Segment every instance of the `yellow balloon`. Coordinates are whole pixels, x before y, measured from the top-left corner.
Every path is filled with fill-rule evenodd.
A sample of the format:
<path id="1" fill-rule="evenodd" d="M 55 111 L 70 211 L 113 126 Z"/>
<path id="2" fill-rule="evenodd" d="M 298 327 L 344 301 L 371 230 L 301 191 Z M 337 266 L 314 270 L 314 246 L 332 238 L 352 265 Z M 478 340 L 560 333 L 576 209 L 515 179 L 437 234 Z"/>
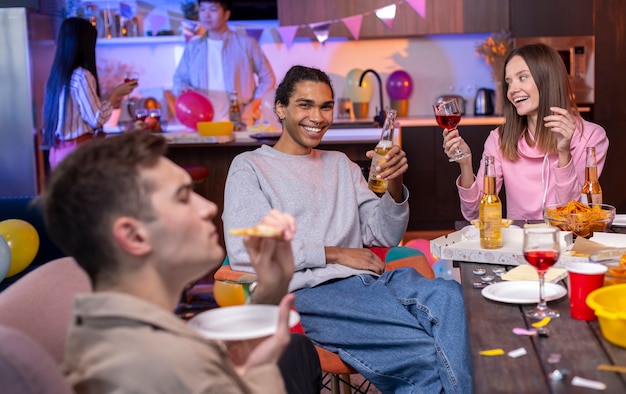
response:
<path id="1" fill-rule="evenodd" d="M 6 241 L 9 246 L 11 253 L 11 264 L 6 277 L 10 277 L 23 271 L 33 260 L 38 252 L 40 240 L 36 229 L 28 222 L 18 219 L 10 219 L 0 222 L 0 234 Z"/>
<path id="2" fill-rule="evenodd" d="M 216 302 L 220 307 L 242 305 L 246 302 L 246 295 L 243 288 L 243 285 L 231 282 L 223 281 L 215 281 L 213 289 L 214 295 Z"/>
<path id="3" fill-rule="evenodd" d="M 355 103 L 360 103 L 369 102 L 372 97 L 373 91 L 373 81 L 370 73 L 366 74 L 364 78 L 361 86 L 359 86 L 360 78 L 364 70 L 356 68 L 349 71 L 346 77 L 346 94 L 351 101 Z"/>

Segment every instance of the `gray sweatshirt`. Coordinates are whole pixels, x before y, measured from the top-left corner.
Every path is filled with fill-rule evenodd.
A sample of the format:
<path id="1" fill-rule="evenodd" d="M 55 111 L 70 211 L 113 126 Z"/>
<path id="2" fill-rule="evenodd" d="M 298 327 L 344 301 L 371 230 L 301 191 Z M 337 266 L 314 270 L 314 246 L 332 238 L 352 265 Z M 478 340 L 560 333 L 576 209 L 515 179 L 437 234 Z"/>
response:
<path id="1" fill-rule="evenodd" d="M 231 264 L 234 270 L 254 272 L 241 237 L 229 236 L 228 229 L 255 226 L 272 208 L 295 216 L 297 229 L 292 246 L 295 262 L 295 273 L 289 287 L 290 292 L 305 287 L 312 287 L 332 279 L 343 278 L 372 271 L 359 270 L 338 264 L 326 264 L 325 247 L 330 246 L 349 248 L 360 248 L 364 246 L 395 246 L 400 242 L 406 230 L 409 217 L 408 190 L 404 188 L 404 201 L 398 205 L 387 192 L 380 198 L 370 191 L 359 167 L 344 154 L 336 151 L 314 150 L 309 155 L 291 155 L 280 152 L 266 145 L 255 150 L 240 154 L 232 161 L 226 182 L 223 217 L 226 247 Z"/>

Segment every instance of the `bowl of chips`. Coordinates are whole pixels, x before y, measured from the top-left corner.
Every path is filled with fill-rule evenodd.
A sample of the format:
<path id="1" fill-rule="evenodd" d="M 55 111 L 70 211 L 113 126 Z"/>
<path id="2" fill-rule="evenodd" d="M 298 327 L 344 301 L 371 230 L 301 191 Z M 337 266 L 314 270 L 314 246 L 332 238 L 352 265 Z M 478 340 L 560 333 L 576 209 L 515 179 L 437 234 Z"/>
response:
<path id="1" fill-rule="evenodd" d="M 544 220 L 550 225 L 558 228 L 563 231 L 570 231 L 577 236 L 587 238 L 593 235 L 594 232 L 604 232 L 610 227 L 615 216 L 616 210 L 614 206 L 606 204 L 597 204 L 587 205 L 577 201 L 571 201 L 564 205 L 555 205 L 547 206 L 544 210 Z"/>
<path id="2" fill-rule="evenodd" d="M 600 263 L 606 265 L 608 269 L 605 275 L 604 284 L 605 286 L 624 283 L 626 285 L 626 248 L 611 248 L 592 253 L 589 257 L 590 261 L 596 263 Z"/>

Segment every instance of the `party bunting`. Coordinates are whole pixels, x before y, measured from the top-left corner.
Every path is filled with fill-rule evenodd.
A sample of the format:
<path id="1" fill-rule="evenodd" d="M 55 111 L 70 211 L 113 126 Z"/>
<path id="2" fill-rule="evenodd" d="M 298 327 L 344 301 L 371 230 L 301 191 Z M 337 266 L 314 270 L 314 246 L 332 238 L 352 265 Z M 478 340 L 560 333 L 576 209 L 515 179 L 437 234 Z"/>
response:
<path id="1" fill-rule="evenodd" d="M 280 35 L 283 42 L 287 48 L 290 48 L 292 44 L 298 29 L 298 26 L 285 26 L 277 28 L 279 35 Z"/>
<path id="2" fill-rule="evenodd" d="M 350 32 L 355 40 L 358 40 L 360 35 L 360 31 L 362 23 L 363 15 L 358 15 L 350 17 L 344 18 L 343 17 L 342 21 Z"/>
<path id="3" fill-rule="evenodd" d="M 426 0 L 406 0 L 409 5 L 424 19 L 425 19 L 426 15 Z"/>
<path id="4" fill-rule="evenodd" d="M 396 4 L 391 5 L 377 9 L 375 12 L 376 16 L 387 25 L 387 26 L 391 31 L 393 28 L 393 23 L 395 18 L 396 10 Z"/>
<path id="5" fill-rule="evenodd" d="M 245 30 L 248 36 L 250 36 L 254 38 L 258 41 L 259 41 L 264 29 L 260 28 L 246 28 Z"/>
<path id="6" fill-rule="evenodd" d="M 330 23 L 328 22 L 324 22 L 320 23 L 316 23 L 308 25 L 312 28 L 312 29 L 318 41 L 319 42 L 323 44 L 328 38 L 329 36 Z"/>

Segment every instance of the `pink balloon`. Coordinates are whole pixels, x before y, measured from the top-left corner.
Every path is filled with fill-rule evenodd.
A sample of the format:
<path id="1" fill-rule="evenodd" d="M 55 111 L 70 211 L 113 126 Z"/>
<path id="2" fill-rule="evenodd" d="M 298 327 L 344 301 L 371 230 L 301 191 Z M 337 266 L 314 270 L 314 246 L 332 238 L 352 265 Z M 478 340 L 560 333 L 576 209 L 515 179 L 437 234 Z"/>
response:
<path id="1" fill-rule="evenodd" d="M 406 71 L 402 70 L 397 70 L 392 73 L 388 78 L 386 83 L 386 87 L 388 95 L 391 100 L 404 100 L 408 99 L 411 95 L 413 88 L 413 82 L 411 77 Z"/>
<path id="2" fill-rule="evenodd" d="M 179 95 L 176 101 L 175 110 L 176 116 L 182 124 L 192 129 L 197 129 L 197 122 L 212 121 L 214 114 L 214 109 L 209 99 L 205 96 L 195 91 L 190 90 L 184 92 Z"/>

